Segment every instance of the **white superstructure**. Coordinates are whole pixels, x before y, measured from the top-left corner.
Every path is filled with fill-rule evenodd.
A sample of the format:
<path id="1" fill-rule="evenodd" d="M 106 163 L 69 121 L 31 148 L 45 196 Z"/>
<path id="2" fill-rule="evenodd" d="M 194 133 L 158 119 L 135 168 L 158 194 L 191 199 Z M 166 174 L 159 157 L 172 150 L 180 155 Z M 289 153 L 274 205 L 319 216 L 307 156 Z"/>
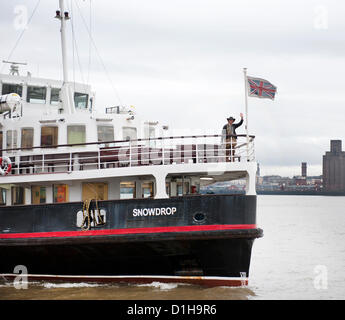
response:
<path id="1" fill-rule="evenodd" d="M 8 157 L 12 163 L 11 171 L 6 176 L 0 176 L 0 204 L 5 205 L 28 204 L 79 201 L 92 198 L 102 200 L 110 199 L 150 197 L 163 198 L 188 194 L 199 193 L 200 186 L 218 181 L 247 178 L 246 194 L 255 194 L 255 180 L 256 166 L 254 152 L 254 137 L 239 136 L 234 157 L 231 162 L 225 162 L 225 145 L 221 145 L 221 135 L 204 136 L 170 137 L 162 124 L 152 120 L 140 119 L 131 107 L 109 105 L 95 110 L 95 94 L 88 85 L 68 81 L 67 53 L 64 33 L 66 21 L 70 18 L 60 0 L 60 9 L 55 15 L 61 22 L 61 36 L 63 63 L 63 81 L 32 77 L 29 73 L 25 77 L 18 72 L 7 75 L 0 74 L 0 147 L 3 157 Z"/>

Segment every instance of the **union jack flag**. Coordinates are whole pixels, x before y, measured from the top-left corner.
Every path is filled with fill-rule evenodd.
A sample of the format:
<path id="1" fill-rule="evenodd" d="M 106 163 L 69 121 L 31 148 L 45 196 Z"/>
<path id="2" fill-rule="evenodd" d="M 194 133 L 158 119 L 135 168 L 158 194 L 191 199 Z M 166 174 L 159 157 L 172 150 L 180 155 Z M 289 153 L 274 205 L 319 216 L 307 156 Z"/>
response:
<path id="1" fill-rule="evenodd" d="M 274 100 L 275 95 L 276 93 L 277 87 L 272 84 L 266 80 L 260 78 L 256 78 L 250 77 L 247 76 L 248 86 L 248 96 L 256 97 L 261 98 L 267 98 L 273 100 Z"/>

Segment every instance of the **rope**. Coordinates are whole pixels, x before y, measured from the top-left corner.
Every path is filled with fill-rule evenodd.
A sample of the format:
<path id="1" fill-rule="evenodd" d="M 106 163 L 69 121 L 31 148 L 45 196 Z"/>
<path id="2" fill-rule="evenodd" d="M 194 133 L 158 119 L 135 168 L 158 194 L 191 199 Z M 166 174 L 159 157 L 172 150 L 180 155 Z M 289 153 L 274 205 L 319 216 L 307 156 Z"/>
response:
<path id="1" fill-rule="evenodd" d="M 91 55 L 92 43 L 91 39 L 92 25 L 92 13 L 91 4 L 91 0 L 89 0 L 89 27 L 90 31 L 89 42 L 89 54 L 88 65 L 87 82 L 88 86 L 89 84 L 90 75 L 91 61 Z"/>
<path id="2" fill-rule="evenodd" d="M 99 200 L 95 199 L 96 207 L 96 211 L 95 209 L 94 213 L 97 212 L 98 221 L 99 221 L 101 222 L 97 222 L 96 218 L 95 220 L 96 222 L 96 226 L 103 225 L 105 224 L 105 220 L 104 222 L 102 215 L 101 216 L 100 211 L 98 205 L 98 201 Z"/>
<path id="3" fill-rule="evenodd" d="M 83 214 L 83 220 L 81 225 L 81 229 L 84 231 L 90 230 L 91 228 L 91 224 L 92 220 L 94 222 L 94 226 L 98 226 L 106 224 L 100 212 L 98 205 L 98 201 L 97 199 L 85 199 L 87 200 L 83 201 L 83 206 L 82 210 Z M 96 209 L 90 211 L 90 207 L 91 203 L 94 200 L 95 202 Z M 96 217 L 96 213 L 97 211 L 97 215 Z"/>
<path id="4" fill-rule="evenodd" d="M 121 105 L 123 105 L 122 101 L 116 88 L 114 85 L 109 73 L 100 54 L 93 38 L 90 30 L 85 20 L 77 1 L 75 1 L 76 6 L 78 10 L 78 12 L 81 18 L 89 36 L 89 38 L 91 42 L 95 49 L 95 51 L 100 61 L 102 67 L 108 79 L 110 85 L 114 93 L 120 104 Z"/>
<path id="5" fill-rule="evenodd" d="M 76 32 L 74 24 L 74 18 L 73 13 L 74 15 L 73 8 L 73 4 L 72 0 L 71 0 L 70 5 L 70 9 L 68 6 L 68 10 L 70 10 L 72 19 L 71 20 L 71 25 L 70 23 L 71 28 L 72 40 L 72 45 L 73 65 L 73 76 L 74 92 L 75 90 L 75 55 L 76 55 L 82 83 L 86 85 L 84 74 L 80 58 L 79 54 L 78 45 L 76 39 Z"/>
<path id="6" fill-rule="evenodd" d="M 70 6 L 66 8 L 70 11 L 72 17 L 70 25 L 71 25 L 72 35 L 72 39 L 71 37 L 72 43 L 72 58 L 73 76 L 73 90 L 76 91 L 75 84 L 76 84 L 75 79 L 75 61 L 74 38 L 74 30 L 73 23 L 74 25 L 73 12 L 73 5 L 72 0 L 70 0 Z"/>
<path id="7" fill-rule="evenodd" d="M 89 203 L 89 200 L 85 200 L 83 203 L 83 209 L 82 207 L 83 216 L 83 220 L 81 225 L 81 229 L 85 231 L 89 230 L 91 226 L 91 220 L 90 213 L 89 209 L 91 201 Z M 84 226 L 87 219 L 87 225 L 85 228 Z"/>

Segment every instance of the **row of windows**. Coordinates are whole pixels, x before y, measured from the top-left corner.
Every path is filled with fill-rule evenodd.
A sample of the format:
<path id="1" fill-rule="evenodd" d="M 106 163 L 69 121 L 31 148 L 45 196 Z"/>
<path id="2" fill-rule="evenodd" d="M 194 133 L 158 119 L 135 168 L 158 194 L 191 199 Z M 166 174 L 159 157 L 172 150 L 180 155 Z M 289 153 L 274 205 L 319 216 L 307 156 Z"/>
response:
<path id="1" fill-rule="evenodd" d="M 108 200 L 108 183 L 83 183 L 82 188 L 82 201 L 89 199 Z M 56 184 L 52 186 L 53 200 L 54 203 L 61 203 L 69 201 L 69 189 L 67 184 Z M 31 186 L 31 204 L 37 204 L 46 203 L 47 199 L 46 186 Z M 120 199 L 136 198 L 136 191 L 135 182 L 120 182 Z M 25 188 L 21 186 L 16 187 L 11 187 L 11 193 L 12 205 L 20 205 L 25 204 Z M 153 182 L 144 182 L 142 185 L 142 198 L 153 197 Z M 0 205 L 6 205 L 6 189 L 0 188 Z"/>
<path id="2" fill-rule="evenodd" d="M 58 145 L 58 126 L 43 126 L 41 129 L 40 146 L 45 147 L 54 146 Z M 67 143 L 70 144 L 86 143 L 86 125 L 69 125 L 67 128 Z M 97 130 L 98 142 L 109 141 L 114 141 L 114 127 L 111 125 L 98 125 Z M 21 141 L 20 148 L 32 148 L 34 139 L 34 128 L 21 128 Z M 6 130 L 6 149 L 18 148 L 18 130 Z M 124 127 L 123 130 L 123 135 L 124 139 L 136 139 L 137 135 L 136 128 Z M 3 142 L 2 132 L 0 132 L 0 149 L 2 149 L 2 140 Z"/>
<path id="3" fill-rule="evenodd" d="M 53 185 L 53 203 L 65 202 L 69 201 L 68 200 L 68 185 L 62 184 Z M 46 203 L 46 186 L 32 186 L 31 191 L 31 203 L 33 204 Z M 18 205 L 25 204 L 25 188 L 20 186 L 21 187 L 11 187 L 11 200 L 12 198 L 11 205 Z M 0 205 L 6 205 L 6 189 L 0 188 Z"/>
<path id="4" fill-rule="evenodd" d="M 136 198 L 136 182 L 132 181 L 133 182 L 121 182 L 120 185 L 120 199 L 132 199 Z M 155 196 L 154 195 L 154 183 L 152 182 L 142 182 L 141 185 L 142 194 L 142 198 L 151 197 Z M 189 190 L 190 186 L 189 182 L 177 182 L 176 185 L 176 196 L 182 196 L 185 194 L 189 194 Z M 166 193 L 170 196 L 171 196 L 171 192 L 170 183 L 166 181 Z"/>
<path id="5" fill-rule="evenodd" d="M 47 88 L 39 86 L 28 86 L 27 89 L 26 102 L 30 103 L 41 104 L 46 104 L 47 98 Z M 19 84 L 8 84 L 4 83 L 2 86 L 2 95 L 12 93 L 16 93 L 23 98 L 22 93 L 23 95 L 23 86 Z M 75 107 L 81 109 L 88 109 L 88 94 L 76 92 L 75 91 L 74 96 Z M 51 105 L 58 105 L 59 100 L 60 88 L 51 88 L 50 98 L 47 99 Z"/>
<path id="6" fill-rule="evenodd" d="M 108 183 L 88 183 L 82 183 L 82 202 L 88 199 L 108 200 Z M 69 201 L 69 187 L 65 184 L 56 184 L 52 186 L 53 200 L 54 203 L 67 202 Z M 133 199 L 137 197 L 136 186 L 136 181 L 120 182 L 120 199 Z M 45 186 L 31 186 L 31 203 L 34 204 L 47 203 L 47 194 Z M 11 187 L 11 193 L 12 205 L 18 205 L 25 204 L 25 188 L 20 186 L 18 187 Z M 154 197 L 154 183 L 151 181 L 143 181 L 141 184 L 141 198 Z M 182 196 L 189 193 L 189 182 L 177 182 L 176 196 Z M 0 205 L 6 205 L 6 189 L 0 188 Z M 170 191 L 170 183 L 166 181 L 166 191 L 169 196 L 171 196 Z"/>

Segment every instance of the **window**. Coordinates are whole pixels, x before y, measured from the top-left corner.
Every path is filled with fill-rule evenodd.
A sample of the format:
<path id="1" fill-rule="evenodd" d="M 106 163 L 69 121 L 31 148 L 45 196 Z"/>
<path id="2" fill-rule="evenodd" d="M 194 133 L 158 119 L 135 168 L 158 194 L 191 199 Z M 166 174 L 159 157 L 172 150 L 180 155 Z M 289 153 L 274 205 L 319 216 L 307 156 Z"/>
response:
<path id="1" fill-rule="evenodd" d="M 49 126 L 45 127 L 42 127 L 41 130 L 41 146 L 56 146 L 58 143 L 58 127 L 54 127 Z"/>
<path id="2" fill-rule="evenodd" d="M 114 130 L 113 126 L 103 126 L 99 125 L 98 127 L 97 125 L 98 141 L 98 142 L 109 141 L 113 141 L 114 139 Z"/>
<path id="3" fill-rule="evenodd" d="M 42 186 L 32 186 L 31 190 L 32 200 L 32 204 L 35 204 L 46 203 L 46 187 Z"/>
<path id="4" fill-rule="evenodd" d="M 21 133 L 21 148 L 32 148 L 33 146 L 33 139 L 34 129 L 32 128 L 22 128 Z"/>
<path id="5" fill-rule="evenodd" d="M 108 200 L 108 184 L 106 183 L 83 183 L 82 186 L 82 201 L 94 199 L 99 200 Z"/>
<path id="6" fill-rule="evenodd" d="M 137 129 L 132 127 L 123 127 L 123 139 L 126 140 L 136 140 L 137 138 Z"/>
<path id="7" fill-rule="evenodd" d="M 75 92 L 74 95 L 74 100 L 76 109 L 77 108 L 83 109 L 87 109 L 88 101 L 88 94 Z"/>
<path id="8" fill-rule="evenodd" d="M 2 205 L 6 205 L 6 189 L 2 188 L 0 188 L 0 206 Z"/>
<path id="9" fill-rule="evenodd" d="M 60 185 L 54 185 L 53 188 L 53 197 L 54 203 L 58 203 L 67 202 L 68 200 L 68 185 L 62 184 L 58 184 Z"/>
<path id="10" fill-rule="evenodd" d="M 67 143 L 70 144 L 85 143 L 86 141 L 86 133 L 85 126 L 83 125 L 75 125 L 71 126 L 68 126 L 67 129 Z"/>
<path id="11" fill-rule="evenodd" d="M 120 185 L 120 199 L 131 199 L 136 198 L 136 186 L 135 182 L 121 182 Z"/>
<path id="12" fill-rule="evenodd" d="M 40 87 L 32 86 L 28 86 L 27 97 L 27 102 L 32 103 L 41 104 L 45 104 L 46 102 L 46 87 Z"/>
<path id="13" fill-rule="evenodd" d="M 11 189 L 12 201 L 12 205 L 17 205 L 24 204 L 25 202 L 25 191 L 24 187 L 12 187 Z"/>
<path id="14" fill-rule="evenodd" d="M 166 192 L 169 197 L 171 196 L 170 189 L 171 189 L 170 186 L 170 182 L 166 182 Z"/>
<path id="15" fill-rule="evenodd" d="M 2 95 L 3 95 L 11 93 L 16 93 L 20 96 L 22 96 L 22 85 L 14 84 L 5 84 L 5 82 L 2 86 Z"/>
<path id="16" fill-rule="evenodd" d="M 182 191 L 182 182 L 177 182 L 177 196 L 183 196 L 185 194 L 189 194 L 189 182 L 184 182 L 184 187 Z"/>
<path id="17" fill-rule="evenodd" d="M 17 130 L 8 130 L 6 134 L 6 148 L 8 149 L 17 148 Z"/>
<path id="18" fill-rule="evenodd" d="M 60 89 L 56 88 L 51 88 L 50 104 L 53 105 L 58 105 L 59 101 L 59 99 Z"/>
<path id="19" fill-rule="evenodd" d="M 152 182 L 145 182 L 143 183 L 142 184 L 142 198 L 153 198 L 154 196 L 154 183 Z"/>

